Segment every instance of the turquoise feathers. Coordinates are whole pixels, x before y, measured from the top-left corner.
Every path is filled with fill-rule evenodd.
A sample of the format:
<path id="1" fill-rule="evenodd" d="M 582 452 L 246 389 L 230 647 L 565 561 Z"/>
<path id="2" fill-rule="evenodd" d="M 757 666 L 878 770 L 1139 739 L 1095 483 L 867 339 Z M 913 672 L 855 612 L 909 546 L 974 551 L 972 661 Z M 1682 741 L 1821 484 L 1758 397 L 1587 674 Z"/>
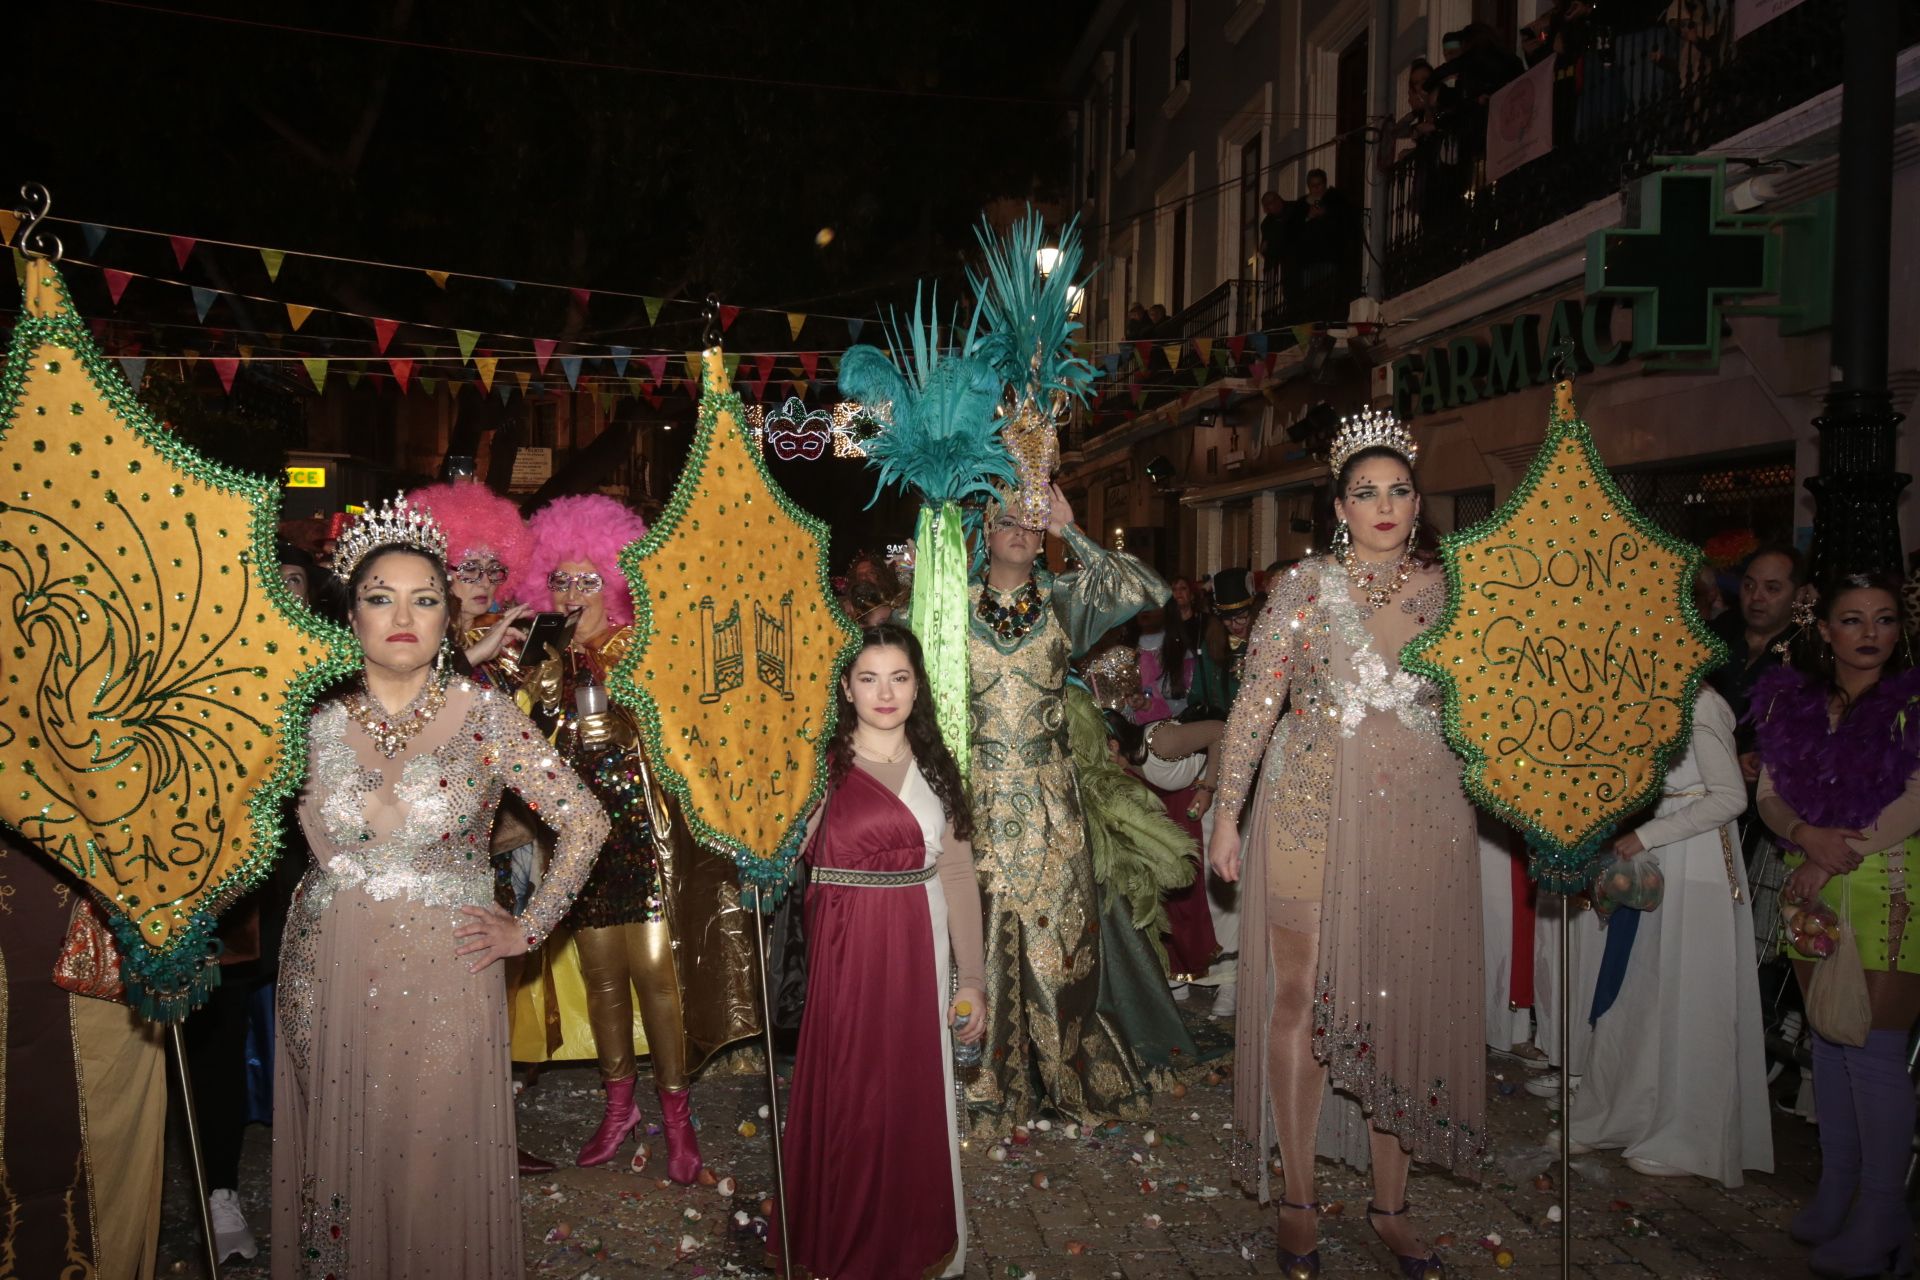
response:
<path id="1" fill-rule="evenodd" d="M 1074 299 L 1084 282 L 1077 279 L 1083 253 L 1076 220 L 1068 224 L 1059 236 L 1057 260 L 1051 273 L 1042 278 L 1037 267 L 1038 253 L 1046 244 L 1045 224 L 1039 213 L 1030 209 L 1004 236 L 997 236 L 985 219 L 976 230 L 986 264 L 986 275 L 968 272 L 980 308 L 976 320 L 982 329 L 977 346 L 1017 397 L 1024 394 L 1045 410 L 1055 395 L 1083 401 L 1094 374 L 1089 362 L 1072 354 L 1073 337 L 1082 327 L 1071 315 Z"/>

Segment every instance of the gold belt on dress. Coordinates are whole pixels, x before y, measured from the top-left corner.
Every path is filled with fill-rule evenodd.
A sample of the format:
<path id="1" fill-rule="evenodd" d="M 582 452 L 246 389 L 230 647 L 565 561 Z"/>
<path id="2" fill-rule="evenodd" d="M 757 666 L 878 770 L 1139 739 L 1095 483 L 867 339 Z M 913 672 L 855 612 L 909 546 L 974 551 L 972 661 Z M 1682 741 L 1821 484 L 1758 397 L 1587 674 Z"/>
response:
<path id="1" fill-rule="evenodd" d="M 903 887 L 927 883 L 936 876 L 937 866 L 930 865 L 917 870 L 904 872 L 877 872 L 827 867 L 814 867 L 810 869 L 809 883 L 863 887 Z"/>
<path id="2" fill-rule="evenodd" d="M 1724 865 L 1732 900 L 1736 902 L 1745 902 L 1745 896 L 1739 884 L 1734 864 L 1736 853 L 1732 839 L 1723 824 L 1719 829 Z M 1704 789 L 1680 791 L 1665 791 L 1662 798 L 1703 798 L 1709 793 Z"/>

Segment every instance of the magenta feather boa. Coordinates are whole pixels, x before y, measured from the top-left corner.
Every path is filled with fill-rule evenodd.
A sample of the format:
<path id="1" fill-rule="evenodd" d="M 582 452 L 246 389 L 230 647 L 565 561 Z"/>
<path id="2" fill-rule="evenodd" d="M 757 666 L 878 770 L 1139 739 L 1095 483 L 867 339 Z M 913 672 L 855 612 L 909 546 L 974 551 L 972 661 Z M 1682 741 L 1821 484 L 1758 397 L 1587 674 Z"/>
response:
<path id="1" fill-rule="evenodd" d="M 1815 826 L 1862 829 L 1870 827 L 1889 803 L 1899 796 L 1920 764 L 1920 667 L 1882 679 L 1859 700 L 1839 726 L 1829 731 L 1827 682 L 1782 665 L 1764 672 L 1753 687 L 1748 718 L 1755 725 L 1759 752 L 1776 792 L 1803 820 Z"/>

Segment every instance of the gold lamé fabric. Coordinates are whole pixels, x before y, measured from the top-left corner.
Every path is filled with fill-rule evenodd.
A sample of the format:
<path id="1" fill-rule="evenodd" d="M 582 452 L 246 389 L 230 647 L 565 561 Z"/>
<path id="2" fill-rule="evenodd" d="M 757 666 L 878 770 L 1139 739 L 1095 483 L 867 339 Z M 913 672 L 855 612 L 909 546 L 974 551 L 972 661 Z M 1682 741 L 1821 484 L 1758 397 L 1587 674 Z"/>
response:
<path id="1" fill-rule="evenodd" d="M 1474 815 L 1460 783 L 1461 765 L 1440 733 L 1438 689 L 1398 667 L 1399 651 L 1444 608 L 1445 582 L 1438 568 L 1422 570 L 1377 611 L 1356 599 L 1343 566 L 1318 556 L 1298 564 L 1276 587 L 1252 634 L 1241 691 L 1224 730 L 1217 821 L 1236 821 L 1260 778 L 1246 839 L 1241 936 L 1255 941 L 1275 927 L 1318 936 L 1311 1051 L 1329 1069 L 1334 1087 L 1358 1100 L 1373 1128 L 1395 1134 L 1415 1158 L 1477 1177 L 1485 1156 L 1481 922 Z M 1268 947 L 1256 942 L 1241 951 L 1236 1058 L 1244 1066 L 1269 1061 L 1264 1037 L 1273 986 Z M 1262 1186 L 1272 1120 L 1267 1072 L 1249 1069 L 1236 1073 L 1235 1117 L 1243 1180 Z M 1359 1148 L 1338 1153 L 1359 1160 Z"/>
<path id="2" fill-rule="evenodd" d="M 978 1136 L 1001 1134 L 1047 1109 L 1086 1123 L 1145 1115 L 1146 1084 L 1117 1027 L 1097 1009 L 1103 941 L 1085 825 L 1068 742 L 1064 692 L 1070 657 L 1117 623 L 1168 595 L 1163 582 L 1136 559 L 1103 550 L 1071 528 L 1067 540 L 1085 568 L 1076 573 L 1039 577 L 1046 602 L 1040 623 L 1024 637 L 1005 641 L 976 619 L 969 638 L 974 853 L 985 916 L 988 1034 L 982 1065 L 965 1080 L 971 1129 Z M 987 586 L 976 584 L 970 595 L 975 604 Z"/>
<path id="3" fill-rule="evenodd" d="M 674 798 L 655 777 L 630 710 L 619 704 L 583 723 L 575 705 L 575 690 L 588 674 L 603 686 L 634 640 L 634 630 L 627 626 L 573 656 L 575 661 L 552 659 L 527 672 L 520 698 L 608 808 L 615 829 L 565 929 L 568 937 L 523 974 L 515 1002 L 515 1018 L 537 1017 L 539 1030 L 515 1023 L 515 1058 L 527 1061 L 581 1056 L 577 1029 L 590 1024 L 592 1008 L 581 956 L 571 941 L 578 930 L 665 923 L 671 939 L 664 956 L 673 966 L 679 1015 L 685 1038 L 685 1073 L 692 1073 L 720 1047 L 760 1031 L 752 975 L 752 917 L 742 904 L 733 862 L 696 844 Z M 666 989 L 658 985 L 651 969 L 632 970 L 643 1007 L 667 1014 Z M 631 1049 L 599 1052 L 603 1071 L 630 1060 Z M 631 1018 L 633 1049 L 649 1049 L 641 1016 Z M 628 956 L 660 955 L 660 949 L 621 943 Z M 549 1033 L 554 1027 L 573 1028 L 557 1046 Z"/>

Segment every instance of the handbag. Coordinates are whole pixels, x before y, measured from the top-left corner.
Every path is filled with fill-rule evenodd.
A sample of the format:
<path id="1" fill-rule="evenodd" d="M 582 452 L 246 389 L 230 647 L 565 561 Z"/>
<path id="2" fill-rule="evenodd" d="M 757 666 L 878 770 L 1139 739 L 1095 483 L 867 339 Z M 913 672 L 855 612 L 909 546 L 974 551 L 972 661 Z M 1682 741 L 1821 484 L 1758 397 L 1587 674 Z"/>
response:
<path id="1" fill-rule="evenodd" d="M 1830 1042 L 1851 1047 L 1865 1047 L 1872 1022 L 1872 1013 L 1863 967 L 1850 917 L 1850 896 L 1843 887 L 1841 895 L 1842 911 L 1838 942 L 1832 955 L 1817 961 L 1807 990 L 1806 1007 L 1808 1021 L 1819 1034 Z"/>
<path id="2" fill-rule="evenodd" d="M 53 978 L 55 985 L 72 993 L 102 1000 L 120 1001 L 124 994 L 120 952 L 110 931 L 92 901 L 83 896 L 76 901 L 67 932 L 54 967 Z"/>

